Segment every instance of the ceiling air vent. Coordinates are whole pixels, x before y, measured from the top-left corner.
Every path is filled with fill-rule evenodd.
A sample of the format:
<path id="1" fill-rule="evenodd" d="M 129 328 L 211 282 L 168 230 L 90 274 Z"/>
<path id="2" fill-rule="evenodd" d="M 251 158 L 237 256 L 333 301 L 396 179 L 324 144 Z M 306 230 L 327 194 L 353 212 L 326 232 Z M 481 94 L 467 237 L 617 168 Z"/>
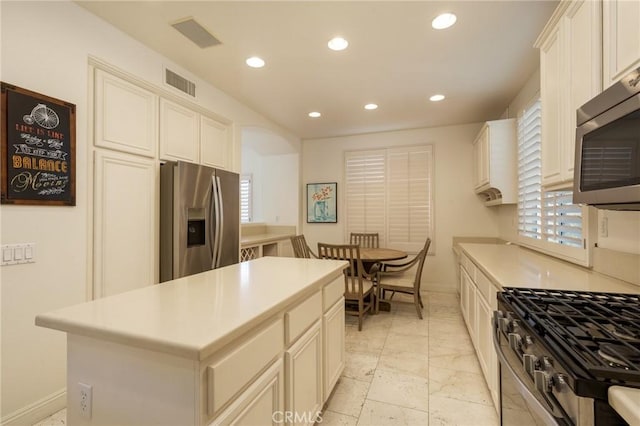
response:
<path id="1" fill-rule="evenodd" d="M 171 24 L 173 27 L 201 48 L 205 48 L 221 44 L 221 42 L 211 34 L 208 31 L 192 18 L 190 18 Z"/>
<path id="2" fill-rule="evenodd" d="M 196 87 L 194 83 L 168 69 L 165 68 L 165 80 L 167 84 L 195 98 L 195 89 Z"/>

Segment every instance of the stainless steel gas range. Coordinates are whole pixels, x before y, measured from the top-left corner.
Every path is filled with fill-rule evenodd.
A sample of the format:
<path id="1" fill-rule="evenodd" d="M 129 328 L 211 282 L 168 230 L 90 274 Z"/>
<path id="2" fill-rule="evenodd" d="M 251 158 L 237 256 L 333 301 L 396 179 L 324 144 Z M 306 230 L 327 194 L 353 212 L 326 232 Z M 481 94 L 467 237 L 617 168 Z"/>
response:
<path id="1" fill-rule="evenodd" d="M 608 405 L 607 389 L 614 385 L 640 388 L 640 295 L 556 290 L 505 288 L 498 295 L 498 310 L 494 312 L 494 343 L 500 363 L 500 401 L 501 421 L 503 425 L 580 425 L 612 426 L 628 424 Z"/>

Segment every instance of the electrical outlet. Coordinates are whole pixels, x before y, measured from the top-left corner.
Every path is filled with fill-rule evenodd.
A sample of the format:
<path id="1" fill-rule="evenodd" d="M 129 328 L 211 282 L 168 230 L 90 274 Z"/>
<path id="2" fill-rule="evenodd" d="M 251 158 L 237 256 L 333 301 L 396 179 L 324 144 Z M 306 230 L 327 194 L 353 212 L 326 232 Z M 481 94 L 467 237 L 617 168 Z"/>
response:
<path id="1" fill-rule="evenodd" d="M 80 397 L 80 410 L 83 417 L 90 419 L 92 410 L 92 386 L 90 385 L 79 382 L 78 385 Z"/>
<path id="2" fill-rule="evenodd" d="M 606 216 L 601 218 L 600 225 L 599 236 L 602 237 L 608 237 L 608 219 Z"/>

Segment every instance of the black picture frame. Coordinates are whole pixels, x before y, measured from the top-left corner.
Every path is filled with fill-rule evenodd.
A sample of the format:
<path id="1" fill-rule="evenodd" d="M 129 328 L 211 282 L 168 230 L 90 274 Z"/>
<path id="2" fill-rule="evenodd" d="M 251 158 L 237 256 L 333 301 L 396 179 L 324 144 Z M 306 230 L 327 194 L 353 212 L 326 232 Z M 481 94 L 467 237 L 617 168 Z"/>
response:
<path id="1" fill-rule="evenodd" d="M 0 111 L 2 123 L 0 131 L 0 203 L 5 204 L 38 205 L 57 205 L 76 206 L 76 164 L 75 160 L 76 138 L 76 105 L 0 81 L 1 94 Z"/>
<path id="2" fill-rule="evenodd" d="M 307 223 L 337 223 L 338 216 L 337 205 L 337 182 L 329 182 L 327 183 L 307 183 Z"/>

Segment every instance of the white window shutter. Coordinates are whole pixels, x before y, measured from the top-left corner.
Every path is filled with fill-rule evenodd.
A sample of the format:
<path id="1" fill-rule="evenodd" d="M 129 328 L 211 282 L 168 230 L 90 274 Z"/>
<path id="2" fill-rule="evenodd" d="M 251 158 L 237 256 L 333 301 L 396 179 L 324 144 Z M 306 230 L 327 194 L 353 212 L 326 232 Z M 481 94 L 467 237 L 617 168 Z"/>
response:
<path id="1" fill-rule="evenodd" d="M 387 206 L 388 218 L 388 246 L 415 253 L 421 249 L 427 237 L 431 236 L 432 224 L 432 206 L 431 185 L 432 163 L 432 146 L 419 147 L 392 149 L 388 150 L 388 202 Z"/>
<path id="2" fill-rule="evenodd" d="M 433 164 L 433 146 L 423 146 L 398 148 L 370 151 L 345 152 L 345 180 L 346 230 L 347 236 L 352 232 L 378 232 L 380 239 L 380 245 L 416 253 L 422 248 L 427 237 L 433 234 L 433 209 L 432 186 Z"/>
<path id="3" fill-rule="evenodd" d="M 370 151 L 347 152 L 345 157 L 346 179 L 345 197 L 346 203 L 346 222 L 347 236 L 351 232 L 357 232 L 378 233 L 381 246 L 386 245 L 385 224 L 385 214 L 384 207 L 386 203 L 385 195 L 386 167 L 386 155 L 384 150 Z"/>
<path id="4" fill-rule="evenodd" d="M 240 181 L 240 201 L 241 223 L 247 223 L 252 222 L 252 204 L 251 200 L 252 196 L 252 175 L 246 174 L 241 176 Z"/>

